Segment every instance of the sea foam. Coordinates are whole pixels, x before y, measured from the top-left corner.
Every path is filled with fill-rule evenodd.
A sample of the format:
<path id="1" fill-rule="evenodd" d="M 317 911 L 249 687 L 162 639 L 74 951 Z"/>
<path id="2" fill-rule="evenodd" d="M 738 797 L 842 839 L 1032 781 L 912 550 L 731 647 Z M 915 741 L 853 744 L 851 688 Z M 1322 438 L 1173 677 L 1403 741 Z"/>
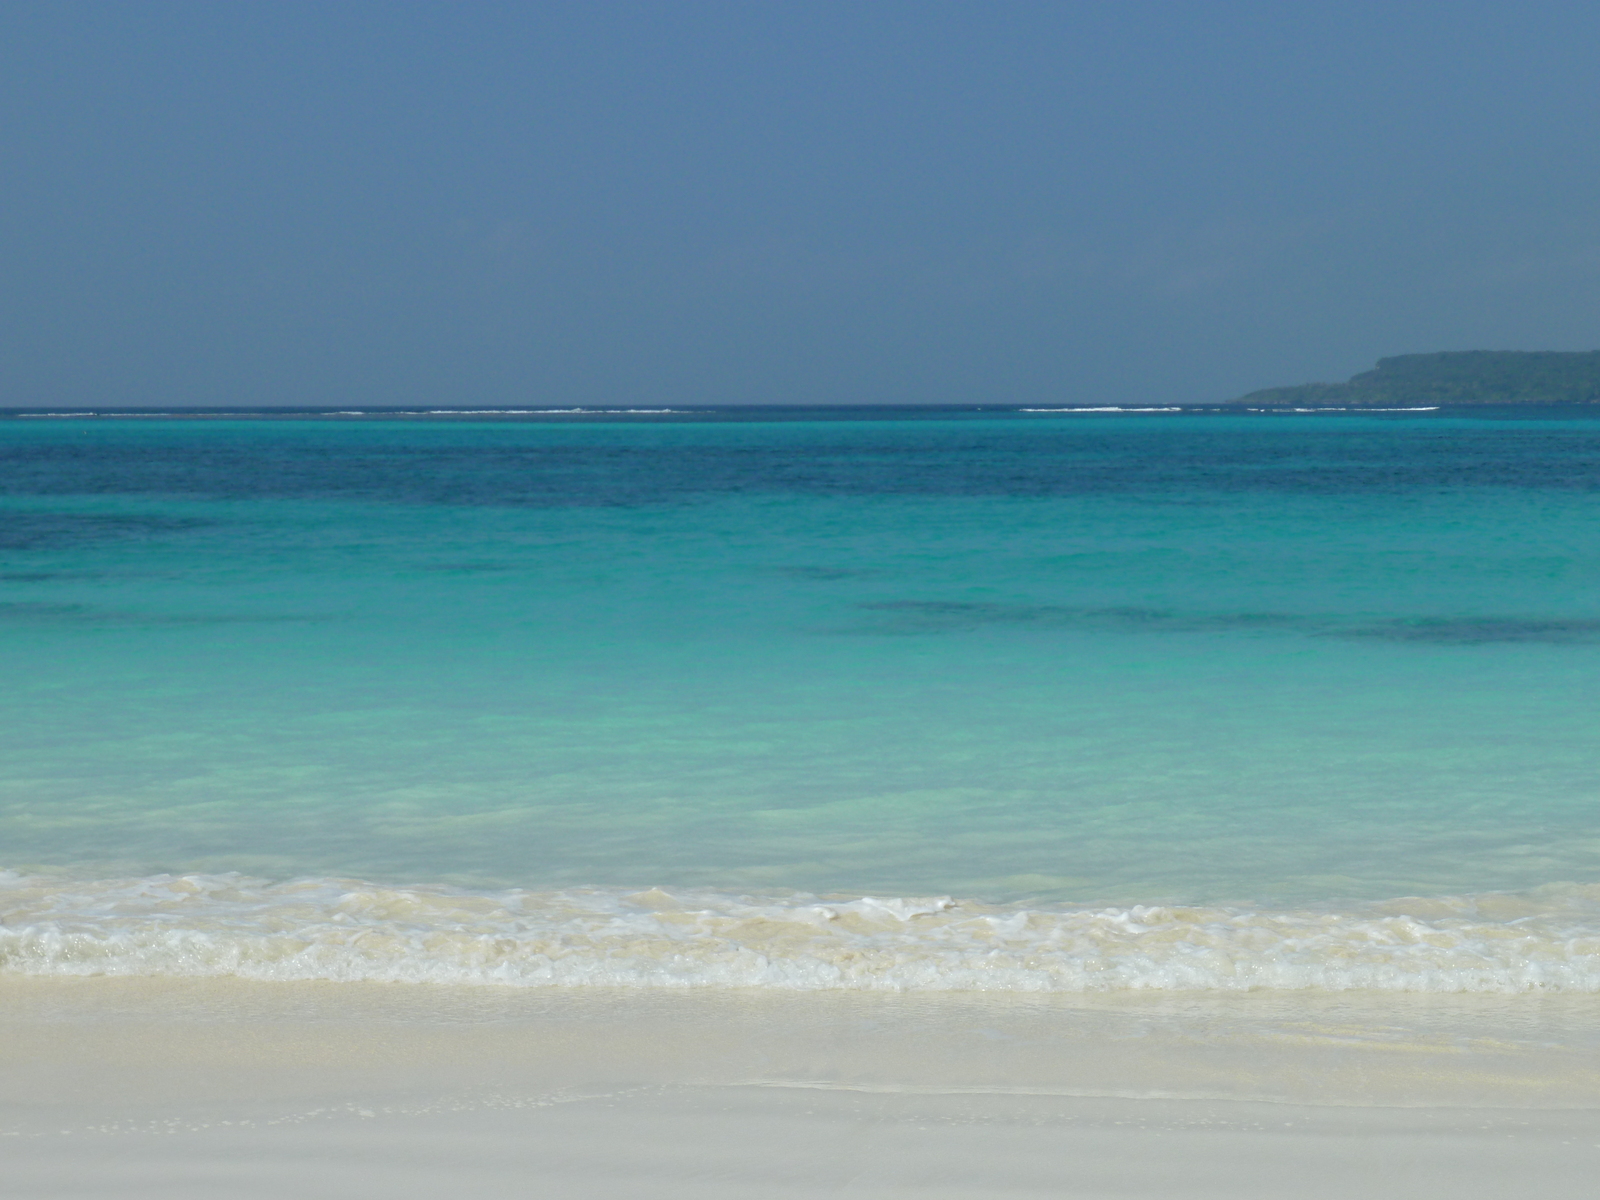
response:
<path id="1" fill-rule="evenodd" d="M 805 896 L 759 898 L 706 891 L 593 889 L 479 892 L 436 886 L 395 887 L 337 878 L 274 883 L 237 875 L 187 875 L 89 881 L 0 871 L 0 974 L 223 977 L 288 981 L 373 981 L 550 986 L 1064 992 L 1139 990 L 1373 989 L 1416 992 L 1600 991 L 1600 885 L 1556 885 L 1526 893 L 1391 901 L 1345 912 L 1198 906 L 1060 907 L 997 906 L 938 897 L 834 901 Z"/>

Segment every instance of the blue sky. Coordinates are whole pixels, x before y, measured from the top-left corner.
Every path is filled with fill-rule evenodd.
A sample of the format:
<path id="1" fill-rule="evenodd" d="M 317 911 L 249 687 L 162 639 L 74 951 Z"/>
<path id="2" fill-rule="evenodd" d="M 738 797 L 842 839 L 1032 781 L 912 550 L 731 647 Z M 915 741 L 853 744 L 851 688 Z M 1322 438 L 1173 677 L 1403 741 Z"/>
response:
<path id="1" fill-rule="evenodd" d="M 1263 386 L 1349 376 L 1385 354 L 1442 349 L 1595 349 L 1600 342 L 1600 6 L 1556 3 L 869 3 L 401 3 L 34 3 L 12 0 L 0 12 L 0 144 L 6 189 L 0 212 L 0 405 L 1202 402 Z"/>

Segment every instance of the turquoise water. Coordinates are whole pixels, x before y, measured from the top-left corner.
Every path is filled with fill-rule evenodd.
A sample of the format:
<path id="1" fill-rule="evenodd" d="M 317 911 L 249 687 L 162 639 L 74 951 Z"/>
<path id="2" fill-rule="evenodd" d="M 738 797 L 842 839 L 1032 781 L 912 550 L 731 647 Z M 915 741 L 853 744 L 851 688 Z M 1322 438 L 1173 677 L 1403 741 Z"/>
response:
<path id="1" fill-rule="evenodd" d="M 1600 700 L 1600 422 L 1586 415 L 889 413 L 620 419 L 0 420 L 0 860 L 37 914 L 56 904 L 100 938 L 84 906 L 181 875 L 270 906 L 350 878 L 390 896 L 594 895 L 595 913 L 644 888 L 711 908 L 732 896 L 947 896 L 988 913 L 1074 913 L 1084 906 L 1213 906 L 1204 911 L 1366 913 L 1399 896 L 1544 895 L 1585 938 L 1600 862 L 1595 736 Z"/>

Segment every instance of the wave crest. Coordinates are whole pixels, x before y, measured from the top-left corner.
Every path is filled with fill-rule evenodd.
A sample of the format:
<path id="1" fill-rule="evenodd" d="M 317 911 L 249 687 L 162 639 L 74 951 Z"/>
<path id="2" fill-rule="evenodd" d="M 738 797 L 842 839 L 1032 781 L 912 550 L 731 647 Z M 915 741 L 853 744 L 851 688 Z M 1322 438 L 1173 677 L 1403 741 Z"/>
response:
<path id="1" fill-rule="evenodd" d="M 1057 907 L 996 906 L 941 897 L 828 901 L 809 896 L 758 898 L 706 891 L 593 889 L 475 892 L 439 886 L 395 887 L 336 878 L 274 883 L 237 875 L 190 875 L 87 881 L 0 871 L 0 974 L 211 977 L 286 981 L 371 981 L 552 986 L 1064 992 L 1296 989 L 1438 992 L 1600 991 L 1600 886 L 1556 885 L 1526 893 L 1390 901 L 1355 911 L 1274 910 L 1199 906 Z"/>

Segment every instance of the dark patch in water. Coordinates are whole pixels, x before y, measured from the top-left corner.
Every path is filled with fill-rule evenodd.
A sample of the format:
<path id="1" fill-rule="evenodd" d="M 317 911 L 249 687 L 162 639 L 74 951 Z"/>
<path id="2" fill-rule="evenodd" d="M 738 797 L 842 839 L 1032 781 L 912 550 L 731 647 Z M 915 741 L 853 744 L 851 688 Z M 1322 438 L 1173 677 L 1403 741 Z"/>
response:
<path id="1" fill-rule="evenodd" d="M 186 531 L 215 524 L 207 520 L 145 516 L 117 516 L 111 515 L 0 511 L 0 550 L 50 550 L 94 541 L 155 536 Z"/>
<path id="2" fill-rule="evenodd" d="M 877 578 L 882 573 L 870 569 L 854 568 L 835 568 L 819 566 L 783 566 L 769 569 L 770 573 L 797 580 L 820 582 L 831 582 L 852 579 Z"/>
<path id="3" fill-rule="evenodd" d="M 863 603 L 857 607 L 868 611 L 889 614 L 889 619 L 871 626 L 870 632 L 899 633 L 930 633 L 969 630 L 993 624 L 1048 629 L 1104 629 L 1130 631 L 1187 632 L 1298 628 L 1306 623 L 1305 619 L 1283 614 L 1263 613 L 1203 614 L 1133 606 L 1087 607 L 1006 604 L 985 602 L 891 601 Z"/>
<path id="4" fill-rule="evenodd" d="M 185 626 L 243 624 L 316 622 L 326 618 L 299 615 L 185 614 L 158 614 L 123 611 L 73 603 L 0 602 L 0 621 L 35 622 L 39 623 L 112 626 Z"/>
<path id="5" fill-rule="evenodd" d="M 82 619 L 88 611 L 87 606 L 76 604 L 60 604 L 21 602 L 0 602 L 0 618 L 18 620 L 40 620 L 53 621 Z"/>
<path id="6" fill-rule="evenodd" d="M 883 619 L 839 632 L 892 635 L 964 632 L 986 627 L 1003 626 L 1047 630 L 1192 633 L 1272 631 L 1411 644 L 1455 645 L 1522 644 L 1584 644 L 1600 642 L 1600 619 L 1536 619 L 1511 617 L 1413 618 L 1354 624 L 1319 616 L 1272 613 L 1189 613 L 1146 607 L 1081 607 L 945 601 L 887 601 L 859 604 L 857 608 L 884 615 Z"/>
<path id="7" fill-rule="evenodd" d="M 1450 645 L 1477 645 L 1505 643 L 1579 644 L 1600 641 L 1600 620 L 1585 619 L 1545 620 L 1510 618 L 1477 617 L 1473 618 L 1433 618 L 1390 621 L 1339 632 L 1339 636 L 1411 643 Z"/>
<path id="8" fill-rule="evenodd" d="M 104 578 L 106 573 L 90 571 L 24 572 L 0 572 L 0 582 L 46 582 L 90 580 Z"/>

